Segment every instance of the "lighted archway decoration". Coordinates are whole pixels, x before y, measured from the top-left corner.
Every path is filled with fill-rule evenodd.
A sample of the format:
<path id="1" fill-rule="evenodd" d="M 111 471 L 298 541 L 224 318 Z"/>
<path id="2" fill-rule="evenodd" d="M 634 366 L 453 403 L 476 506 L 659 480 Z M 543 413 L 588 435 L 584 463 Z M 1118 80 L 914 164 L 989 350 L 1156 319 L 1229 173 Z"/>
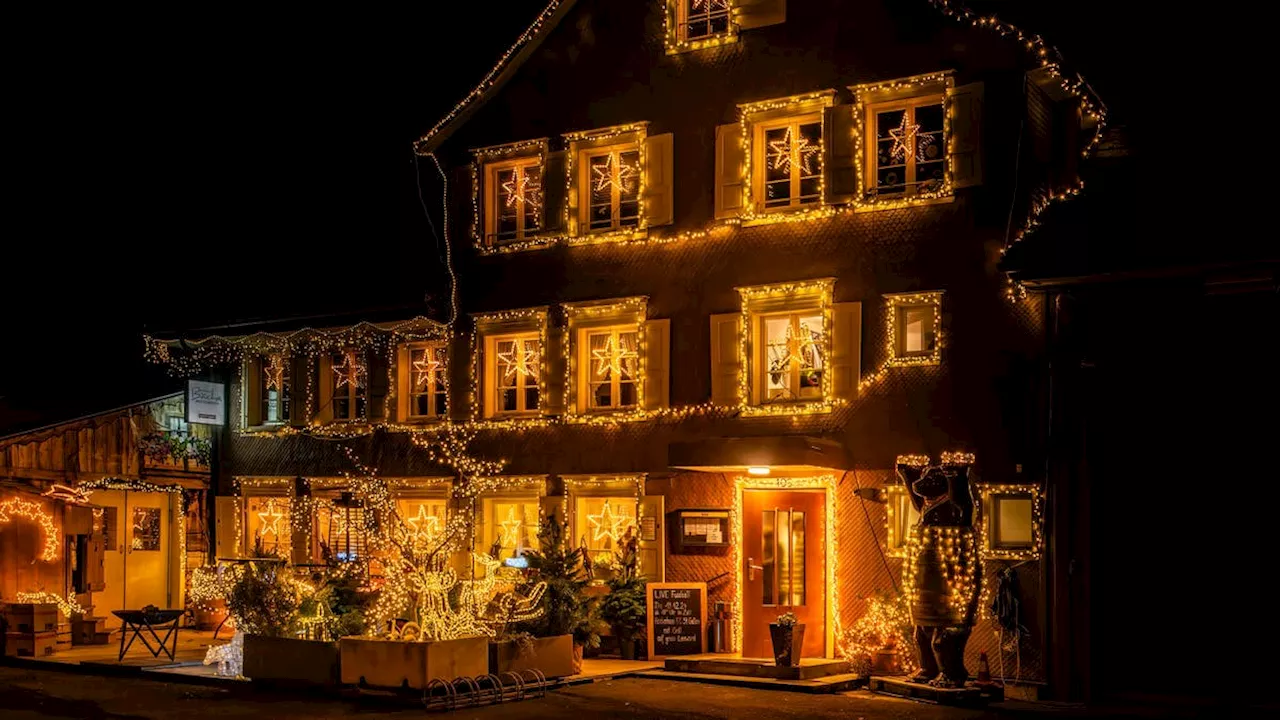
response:
<path id="1" fill-rule="evenodd" d="M 44 549 L 40 559 L 46 562 L 52 562 L 57 559 L 59 546 L 58 533 L 54 525 L 53 516 L 38 503 L 24 500 L 16 497 L 0 502 L 0 524 L 12 521 L 15 516 L 30 520 L 38 524 L 43 529 L 45 542 Z"/>

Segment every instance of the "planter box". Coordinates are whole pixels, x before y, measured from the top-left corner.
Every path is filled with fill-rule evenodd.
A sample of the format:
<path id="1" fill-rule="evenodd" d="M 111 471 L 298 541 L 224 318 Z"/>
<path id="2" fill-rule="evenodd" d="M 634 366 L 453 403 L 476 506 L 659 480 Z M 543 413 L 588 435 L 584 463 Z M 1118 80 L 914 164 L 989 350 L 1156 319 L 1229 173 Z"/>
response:
<path id="1" fill-rule="evenodd" d="M 288 638 L 275 638 L 245 634 L 244 639 L 243 675 L 253 680 L 285 684 L 326 685 L 336 685 L 339 681 L 339 643 L 322 641 Z"/>
<path id="2" fill-rule="evenodd" d="M 50 603 L 9 603 L 3 611 L 7 631 L 13 633 L 33 633 L 56 632 L 58 623 L 58 614 L 57 605 Z"/>
<path id="3" fill-rule="evenodd" d="M 4 655 L 12 657 L 44 657 L 54 655 L 56 647 L 56 632 L 27 633 L 19 633 L 11 632 L 5 634 Z"/>
<path id="4" fill-rule="evenodd" d="M 572 635 L 564 635 L 534 639 L 533 652 L 527 656 L 521 656 L 518 643 L 513 642 L 489 643 L 489 672 L 497 674 L 537 669 L 543 673 L 546 678 L 557 678 L 576 674 L 573 658 L 573 648 Z"/>
<path id="5" fill-rule="evenodd" d="M 482 637 L 433 642 L 410 642 L 361 637 L 345 637 L 340 640 L 341 656 L 341 679 L 343 683 L 373 687 L 424 689 L 431 680 L 438 678 L 449 682 L 458 677 L 477 677 L 488 673 L 488 638 Z"/>

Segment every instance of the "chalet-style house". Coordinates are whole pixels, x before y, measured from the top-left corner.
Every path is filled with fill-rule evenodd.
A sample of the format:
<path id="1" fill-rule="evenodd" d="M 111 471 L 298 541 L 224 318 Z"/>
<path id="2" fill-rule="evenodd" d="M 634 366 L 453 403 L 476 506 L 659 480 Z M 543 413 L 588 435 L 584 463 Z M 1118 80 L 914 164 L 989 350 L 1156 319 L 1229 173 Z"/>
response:
<path id="1" fill-rule="evenodd" d="M 1011 635 L 981 618 L 968 645 L 971 669 L 984 651 L 994 673 L 1063 698 L 1071 692 L 1050 625 L 1065 594 L 1046 535 L 1053 527 L 1044 464 L 1043 302 L 1011 281 L 1000 265 L 1003 251 L 1029 230 L 1046 204 L 1075 195 L 1079 168 L 1104 120 L 1104 109 L 1044 40 L 946 1 L 798 0 L 554 0 L 482 83 L 416 143 L 428 199 L 448 241 L 452 306 L 446 318 L 366 316 L 358 322 L 300 328 L 284 322 L 252 334 L 150 340 L 149 355 L 183 373 L 227 378 L 231 405 L 218 481 L 217 556 L 274 550 L 298 562 L 363 555 L 360 538 L 349 534 L 349 477 L 370 468 L 393 481 L 402 514 L 423 527 L 442 527 L 449 512 L 472 518 L 475 550 L 514 553 L 535 543 L 539 519 L 558 512 L 593 557 L 608 558 L 624 531 L 639 534 L 642 572 L 657 580 L 703 582 L 730 616 L 727 651 L 768 656 L 768 621 L 790 609 L 807 623 L 805 655 L 834 657 L 873 597 L 902 590 L 904 545 L 913 510 L 894 479 L 897 456 L 972 458 L 982 524 L 980 556 L 988 588 L 1006 567 L 1018 578 L 1016 629 Z M 438 458 L 463 446 L 470 457 L 506 461 L 501 475 L 464 483 Z"/>
<path id="2" fill-rule="evenodd" d="M 65 634 L 57 641 L 71 643 L 71 618 L 89 628 L 75 635 L 79 641 L 122 625 L 110 611 L 151 606 L 182 609 L 190 570 L 205 563 L 209 548 L 208 496 L 212 445 L 210 427 L 188 424 L 182 393 L 0 437 L 0 601 L 12 603 L 50 602 L 58 605 Z"/>

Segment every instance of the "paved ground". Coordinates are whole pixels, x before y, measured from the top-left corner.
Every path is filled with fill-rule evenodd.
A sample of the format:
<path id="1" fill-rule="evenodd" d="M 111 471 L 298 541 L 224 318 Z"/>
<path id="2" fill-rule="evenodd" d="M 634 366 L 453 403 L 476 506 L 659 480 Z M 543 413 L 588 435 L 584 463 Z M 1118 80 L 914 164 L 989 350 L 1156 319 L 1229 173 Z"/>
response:
<path id="1" fill-rule="evenodd" d="M 517 718 L 521 720 L 615 718 L 649 718 L 691 720 L 747 719 L 918 720 L 966 720 L 1033 717 L 1057 719 L 1063 716 L 1053 712 L 1010 713 L 1010 708 L 982 711 L 933 706 L 860 692 L 825 696 L 636 678 L 580 685 L 553 691 L 544 698 L 434 715 L 449 720 Z M 127 720 L 232 718 L 315 719 L 343 717 L 376 718 L 426 717 L 422 708 L 389 707 L 385 704 L 267 693 L 247 687 L 236 691 L 213 687 L 0 666 L 0 719 L 11 720 L 70 718 L 89 720 Z M 1093 712 L 1090 717 L 1244 717 L 1234 712 L 1188 712 L 1185 708 L 1175 716 L 1157 712 Z"/>

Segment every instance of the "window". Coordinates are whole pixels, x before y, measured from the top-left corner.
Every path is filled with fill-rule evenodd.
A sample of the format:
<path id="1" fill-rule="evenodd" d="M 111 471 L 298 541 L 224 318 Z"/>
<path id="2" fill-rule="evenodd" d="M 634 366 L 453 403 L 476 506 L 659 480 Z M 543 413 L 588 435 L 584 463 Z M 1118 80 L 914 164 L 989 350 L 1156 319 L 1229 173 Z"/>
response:
<path id="1" fill-rule="evenodd" d="M 131 549 L 139 551 L 158 551 L 160 547 L 160 509 L 152 507 L 140 507 L 134 506 L 132 510 L 132 533 Z"/>
<path id="2" fill-rule="evenodd" d="M 581 221 L 587 232 L 601 232 L 638 227 L 640 219 L 640 197 L 641 175 L 640 152 L 634 143 L 583 151 L 581 194 L 583 200 L 580 204 L 584 216 Z"/>
<path id="3" fill-rule="evenodd" d="M 245 498 L 244 507 L 244 527 L 247 542 L 241 544 L 243 555 L 250 556 L 258 548 L 267 553 L 287 558 L 291 551 L 290 499 L 286 497 L 270 496 L 250 496 Z"/>
<path id="4" fill-rule="evenodd" d="M 763 604 L 767 606 L 786 606 L 790 607 L 806 605 L 805 513 L 799 510 L 775 508 L 762 511 L 762 546 Z"/>
<path id="5" fill-rule="evenodd" d="M 680 39 L 686 41 L 706 38 L 727 33 L 730 29 L 730 0 L 678 0 L 680 11 L 678 16 L 680 24 L 678 32 Z"/>
<path id="6" fill-rule="evenodd" d="M 540 401 L 541 343 L 539 336 L 533 335 L 491 337 L 489 341 L 493 349 L 491 367 L 495 388 L 494 407 L 497 414 L 534 412 L 538 410 Z"/>
<path id="7" fill-rule="evenodd" d="M 402 416 L 409 420 L 439 418 L 444 416 L 447 410 L 447 346 L 440 343 L 409 345 L 403 352 L 401 372 L 405 379 L 400 385 L 406 401 L 403 405 L 404 412 Z"/>
<path id="8" fill-rule="evenodd" d="M 760 324 L 759 334 L 765 340 L 761 345 L 758 361 L 764 370 L 764 403 L 820 399 L 822 395 L 826 343 L 822 315 L 816 311 L 805 313 L 792 313 L 762 316 L 757 319 Z"/>
<path id="9" fill-rule="evenodd" d="M 500 244 L 523 239 L 543 229 L 543 172 L 541 156 L 518 159 L 485 165 L 487 195 L 486 202 L 486 224 L 485 239 L 487 245 Z"/>
<path id="10" fill-rule="evenodd" d="M 634 535 L 636 531 L 636 500 L 632 497 L 588 497 L 575 497 L 575 528 L 578 532 L 578 545 L 586 548 L 592 561 L 596 562 L 602 559 L 613 560 L 613 553 L 619 549 L 619 543 L 626 535 L 629 529 Z"/>
<path id="11" fill-rule="evenodd" d="M 892 557 L 905 557 L 907 543 L 910 536 L 910 530 L 919 520 L 919 512 L 915 509 L 905 488 L 897 483 L 886 487 L 887 503 L 887 544 L 888 554 Z"/>
<path id="12" fill-rule="evenodd" d="M 937 364 L 940 360 L 941 292 L 927 292 L 892 295 L 887 296 L 887 314 L 888 332 L 892 354 L 890 365 L 922 365 Z"/>
<path id="13" fill-rule="evenodd" d="M 587 377 L 587 409 L 592 410 L 604 410 L 628 408 L 637 406 L 640 361 L 638 343 L 638 331 L 633 326 L 582 330 L 585 340 L 580 346 L 583 350 L 580 367 L 585 369 Z"/>
<path id="14" fill-rule="evenodd" d="M 260 418 L 263 423 L 284 423 L 289 421 L 291 398 L 290 390 L 291 376 L 288 359 L 279 354 L 273 354 L 262 363 L 262 384 Z"/>
<path id="15" fill-rule="evenodd" d="M 981 507 L 982 518 L 979 524 L 983 557 L 987 559 L 1020 560 L 1038 560 L 1043 542 L 1042 531 L 1043 496 L 1039 485 L 1005 485 L 978 483 L 976 487 L 982 500 Z"/>
<path id="16" fill-rule="evenodd" d="M 946 189 L 948 143 L 943 97 L 938 94 L 904 101 L 869 105 L 867 111 L 867 194 L 871 196 L 906 197 L 938 194 Z"/>
<path id="17" fill-rule="evenodd" d="M 520 497 L 507 497 L 485 498 L 483 502 L 484 522 L 486 529 L 485 537 L 489 545 L 482 549 L 501 559 L 522 554 L 524 550 L 537 549 L 538 545 L 539 517 L 539 505 L 537 496 L 522 496 Z"/>
<path id="18" fill-rule="evenodd" d="M 352 420 L 366 417 L 367 372 L 359 353 L 353 349 L 334 354 L 330 357 L 332 399 L 331 403 L 333 420 Z"/>
<path id="19" fill-rule="evenodd" d="M 807 115 L 802 117 L 758 124 L 754 126 L 753 162 L 760 170 L 753 194 L 758 198 L 758 209 L 773 210 L 810 204 L 821 201 L 823 152 L 821 115 Z"/>

